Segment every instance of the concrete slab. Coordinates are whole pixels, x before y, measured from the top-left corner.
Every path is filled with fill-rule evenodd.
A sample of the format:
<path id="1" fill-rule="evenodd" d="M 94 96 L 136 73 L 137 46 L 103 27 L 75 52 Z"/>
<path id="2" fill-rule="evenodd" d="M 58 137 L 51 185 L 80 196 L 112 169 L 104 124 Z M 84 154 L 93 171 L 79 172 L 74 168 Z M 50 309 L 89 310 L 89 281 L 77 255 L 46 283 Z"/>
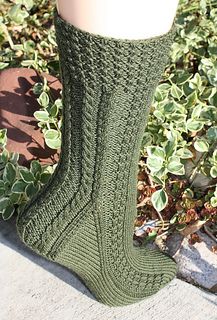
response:
<path id="1" fill-rule="evenodd" d="M 47 320 L 136 320 L 217 320 L 217 296 L 196 287 L 181 280 L 176 278 L 154 295 L 138 303 L 123 307 L 109 307 L 97 302 L 89 291 L 79 280 L 76 276 L 68 270 L 41 257 L 35 254 L 21 243 L 16 234 L 15 221 L 14 220 L 7 222 L 0 222 L 0 285 L 1 289 L 0 310 L 0 320 L 38 320 L 40 319 Z"/>
<path id="2" fill-rule="evenodd" d="M 217 283 L 217 254 L 211 251 L 212 246 L 217 245 L 214 241 L 205 234 L 200 231 L 196 232 L 200 237 L 202 241 L 193 245 L 189 245 L 187 237 L 183 239 L 182 244 L 180 248 L 173 257 L 176 261 L 178 265 L 178 273 L 183 277 L 189 282 L 198 284 L 208 289 L 213 288 Z M 217 287 L 216 290 L 217 293 Z"/>

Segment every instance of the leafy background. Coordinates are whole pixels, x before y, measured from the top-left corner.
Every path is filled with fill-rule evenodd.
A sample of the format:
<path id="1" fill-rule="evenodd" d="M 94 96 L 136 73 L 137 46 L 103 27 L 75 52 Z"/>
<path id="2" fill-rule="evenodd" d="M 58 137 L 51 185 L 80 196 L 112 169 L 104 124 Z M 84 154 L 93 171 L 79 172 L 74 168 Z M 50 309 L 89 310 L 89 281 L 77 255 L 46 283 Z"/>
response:
<path id="1" fill-rule="evenodd" d="M 177 32 L 170 56 L 170 60 L 155 93 L 152 103 L 148 122 L 141 147 L 141 156 L 138 166 L 138 215 L 135 220 L 135 229 L 134 240 L 141 244 L 162 239 L 177 231 L 188 237 L 191 244 L 201 240 L 196 231 L 202 229 L 217 241 L 217 120 L 217 6 L 216 1 L 208 0 L 180 0 L 176 21 L 177 27 Z M 42 75 L 42 71 L 60 78 L 59 69 L 58 54 L 53 23 L 53 13 L 54 1 L 40 0 L 15 0 L 13 1 L 0 1 L 1 10 L 0 23 L 0 69 L 12 67 L 23 67 L 35 69 L 41 76 L 41 83 L 35 83 L 32 89 L 38 102 L 38 109 L 34 114 L 48 147 L 55 149 L 61 148 L 62 105 L 62 99 L 53 100 L 46 80 Z M 37 159 L 32 161 L 29 169 L 18 164 L 19 154 L 7 151 L 7 129 L 0 128 L 0 213 L 3 219 L 10 219 L 13 214 L 22 211 L 24 205 L 48 181 L 55 169 L 56 163 L 50 166 L 41 164 Z"/>

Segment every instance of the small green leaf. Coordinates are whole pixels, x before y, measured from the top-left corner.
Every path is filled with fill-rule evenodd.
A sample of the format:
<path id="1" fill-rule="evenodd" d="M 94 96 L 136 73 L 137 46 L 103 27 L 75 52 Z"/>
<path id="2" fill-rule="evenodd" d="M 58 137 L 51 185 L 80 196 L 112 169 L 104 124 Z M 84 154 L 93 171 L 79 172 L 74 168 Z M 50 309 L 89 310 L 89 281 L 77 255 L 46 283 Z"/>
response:
<path id="1" fill-rule="evenodd" d="M 34 41 L 30 40 L 29 40 L 25 42 L 24 43 L 23 48 L 26 53 L 30 53 L 34 52 L 35 46 L 35 45 Z"/>
<path id="2" fill-rule="evenodd" d="M 214 106 L 217 107 L 217 90 L 216 87 L 214 93 L 212 93 L 212 94 L 209 98 L 209 103 Z"/>
<path id="3" fill-rule="evenodd" d="M 183 175 L 185 173 L 184 166 L 180 161 L 178 157 L 176 156 L 171 156 L 168 160 L 167 170 L 172 173 L 178 175 Z"/>
<path id="4" fill-rule="evenodd" d="M 202 129 L 204 125 L 204 123 L 198 120 L 188 119 L 187 122 L 187 129 L 192 132 L 197 132 L 201 130 L 202 130 Z"/>
<path id="5" fill-rule="evenodd" d="M 169 102 L 163 105 L 163 114 L 170 114 L 176 111 L 177 107 L 176 103 L 174 102 Z"/>
<path id="6" fill-rule="evenodd" d="M 39 191 L 39 185 L 35 186 L 31 181 L 31 183 L 27 185 L 25 191 L 27 196 L 30 198 L 34 195 Z"/>
<path id="7" fill-rule="evenodd" d="M 13 50 L 18 51 L 23 51 L 24 49 L 24 45 L 22 44 L 14 44 L 13 46 Z"/>
<path id="8" fill-rule="evenodd" d="M 1 154 L 1 160 L 6 164 L 9 158 L 9 154 L 8 150 L 4 149 L 2 153 Z"/>
<path id="9" fill-rule="evenodd" d="M 164 159 L 165 157 L 165 152 L 163 148 L 156 146 L 149 146 L 145 149 L 147 150 L 147 154 L 151 157 L 154 157 Z"/>
<path id="10" fill-rule="evenodd" d="M 47 172 L 45 172 L 41 174 L 40 181 L 41 183 L 46 184 L 49 180 L 51 176 L 51 174 Z"/>
<path id="11" fill-rule="evenodd" d="M 217 178 L 217 167 L 215 166 L 213 166 L 210 171 L 210 174 L 212 178 Z"/>
<path id="12" fill-rule="evenodd" d="M 34 181 L 34 177 L 32 173 L 28 170 L 26 169 L 21 169 L 20 171 L 20 175 L 23 180 L 28 183 L 32 182 Z"/>
<path id="13" fill-rule="evenodd" d="M 212 122 L 216 122 L 217 120 L 217 108 L 213 106 L 203 106 L 200 117 L 204 120 L 207 120 L 208 123 L 212 124 Z"/>
<path id="14" fill-rule="evenodd" d="M 25 67 L 29 67 L 33 65 L 34 65 L 35 61 L 33 60 L 23 60 L 21 63 L 22 66 Z"/>
<path id="15" fill-rule="evenodd" d="M 55 105 L 56 105 L 58 109 L 62 109 L 63 103 L 62 104 L 62 99 L 58 98 L 60 99 L 56 99 L 55 101 Z"/>
<path id="16" fill-rule="evenodd" d="M 61 147 L 61 138 L 57 139 L 45 139 L 45 141 L 48 147 L 50 147 L 52 149 L 57 149 Z"/>
<path id="17" fill-rule="evenodd" d="M 215 142 L 213 141 L 217 141 L 217 126 L 213 126 L 215 127 L 212 127 L 208 129 L 206 134 L 209 140 Z"/>
<path id="18" fill-rule="evenodd" d="M 47 93 L 46 92 L 42 92 L 37 100 L 42 107 L 46 108 L 48 106 L 49 102 L 49 97 Z"/>
<path id="19" fill-rule="evenodd" d="M 58 131 L 53 129 L 50 129 L 46 131 L 44 135 L 45 139 L 51 140 L 55 140 L 59 138 L 60 135 Z"/>
<path id="20" fill-rule="evenodd" d="M 58 113 L 58 108 L 56 104 L 53 104 L 53 105 L 50 110 L 49 113 L 51 117 L 56 117 Z"/>
<path id="21" fill-rule="evenodd" d="M 17 163 L 19 159 L 19 153 L 15 152 L 11 152 L 10 155 L 10 162 L 14 164 L 14 165 L 17 164 Z"/>
<path id="22" fill-rule="evenodd" d="M 212 157 L 215 163 L 216 162 L 217 164 L 217 148 L 213 153 Z"/>
<path id="23" fill-rule="evenodd" d="M 16 169 L 14 165 L 12 163 L 8 162 L 5 167 L 3 174 L 3 180 L 6 181 L 7 181 L 12 184 L 14 181 L 16 177 Z"/>
<path id="24" fill-rule="evenodd" d="M 183 73 L 183 71 L 179 73 L 178 73 L 176 77 L 175 78 L 174 83 L 175 83 L 179 85 L 181 85 L 188 81 L 192 76 L 193 75 L 185 71 Z"/>
<path id="25" fill-rule="evenodd" d="M 39 121 L 45 122 L 49 120 L 49 115 L 47 111 L 45 110 L 41 110 L 43 111 L 35 111 L 34 113 L 34 117 Z"/>
<path id="26" fill-rule="evenodd" d="M 145 132 L 143 135 L 142 144 L 143 148 L 144 148 L 151 145 L 152 143 L 152 136 L 150 132 Z"/>
<path id="27" fill-rule="evenodd" d="M 198 102 L 198 98 L 197 93 L 198 92 L 194 91 L 187 96 L 187 101 L 186 105 L 187 107 L 191 107 L 197 103 Z"/>
<path id="28" fill-rule="evenodd" d="M 61 147 L 61 133 L 59 131 L 52 129 L 50 129 L 46 131 L 44 135 L 45 141 L 48 146 L 53 149 L 57 149 Z"/>
<path id="29" fill-rule="evenodd" d="M 162 112 L 158 111 L 160 110 L 155 110 L 153 113 L 153 114 L 158 120 L 162 122 L 165 121 L 165 117 Z"/>
<path id="30" fill-rule="evenodd" d="M 186 146 L 185 148 L 181 148 L 178 150 L 177 150 L 176 154 L 179 158 L 184 159 L 188 159 L 193 158 L 194 155 L 193 154 Z"/>
<path id="31" fill-rule="evenodd" d="M 176 123 L 178 128 L 182 127 L 179 125 L 185 123 L 186 119 L 186 115 L 184 114 L 182 114 L 178 112 L 173 112 L 175 113 L 172 113 L 170 117 L 170 121 L 173 121 L 171 122 Z"/>
<path id="32" fill-rule="evenodd" d="M 20 196 L 22 196 L 18 193 L 12 193 L 10 196 L 10 203 L 12 204 L 14 204 L 18 203 L 19 199 L 20 201 Z"/>
<path id="33" fill-rule="evenodd" d="M 39 82 L 38 82 L 34 84 L 33 89 L 33 93 L 36 95 L 40 95 L 43 91 L 44 86 L 43 83 Z"/>
<path id="34" fill-rule="evenodd" d="M 7 142 L 7 129 L 0 129 L 0 148 L 4 148 L 6 146 Z"/>
<path id="35" fill-rule="evenodd" d="M 180 99 L 183 95 L 183 91 L 175 84 L 173 83 L 171 88 L 171 92 L 170 90 L 172 96 L 177 99 L 180 100 Z"/>
<path id="36" fill-rule="evenodd" d="M 175 137 L 171 137 L 166 143 L 165 148 L 164 147 L 166 154 L 166 156 L 169 157 L 176 151 L 177 143 L 177 139 Z"/>
<path id="37" fill-rule="evenodd" d="M 21 25 L 24 22 L 25 18 L 29 16 L 28 12 L 25 10 L 21 8 L 21 4 L 16 4 L 12 6 L 8 12 L 8 15 L 11 20 L 17 24 Z"/>
<path id="38" fill-rule="evenodd" d="M 163 83 L 165 84 L 162 84 L 158 85 L 155 91 L 155 95 L 154 96 L 155 100 L 159 102 L 165 100 L 167 98 L 169 91 L 170 86 L 171 85 Z"/>
<path id="39" fill-rule="evenodd" d="M 0 62 L 0 70 L 2 70 L 9 66 L 9 63 L 4 62 Z"/>
<path id="40" fill-rule="evenodd" d="M 196 119 L 194 118 L 198 119 L 200 116 L 201 112 L 203 108 L 202 104 L 199 104 L 195 106 L 192 112 L 191 117 L 192 119 Z"/>
<path id="41" fill-rule="evenodd" d="M 195 77 L 189 81 L 189 85 L 191 89 L 196 89 L 200 91 L 202 90 L 202 81 L 201 77 L 199 73 L 197 73 L 193 76 Z"/>
<path id="42" fill-rule="evenodd" d="M 27 183 L 22 180 L 17 180 L 13 185 L 11 189 L 12 192 L 17 193 L 23 193 L 25 190 L 25 186 L 26 188 Z"/>
<path id="43" fill-rule="evenodd" d="M 32 160 L 30 164 L 30 171 L 35 177 L 37 173 L 41 173 L 42 169 L 40 164 L 38 160 Z"/>
<path id="44" fill-rule="evenodd" d="M 3 212 L 7 207 L 9 203 L 9 198 L 7 197 L 2 197 L 0 200 L 0 212 Z"/>
<path id="45" fill-rule="evenodd" d="M 4 220 L 7 220 L 11 218 L 15 210 L 14 206 L 12 205 L 10 205 L 3 211 L 2 216 Z"/>
<path id="46" fill-rule="evenodd" d="M 216 197 L 212 197 L 210 201 L 211 206 L 213 207 L 217 207 L 217 198 Z"/>
<path id="47" fill-rule="evenodd" d="M 150 170 L 154 172 L 157 171 L 161 169 L 163 164 L 163 159 L 159 157 L 160 158 L 154 157 L 148 157 L 147 160 L 147 165 Z"/>
<path id="48" fill-rule="evenodd" d="M 165 189 L 160 189 L 162 190 L 158 190 L 153 193 L 151 197 L 151 201 L 154 207 L 157 211 L 159 211 L 163 210 L 166 206 L 168 202 L 168 197 L 165 191 L 163 190 Z"/>
<path id="49" fill-rule="evenodd" d="M 204 139 L 200 138 L 202 139 L 198 138 L 194 143 L 194 146 L 197 151 L 202 152 L 207 152 L 209 150 L 209 146 L 208 142 Z"/>

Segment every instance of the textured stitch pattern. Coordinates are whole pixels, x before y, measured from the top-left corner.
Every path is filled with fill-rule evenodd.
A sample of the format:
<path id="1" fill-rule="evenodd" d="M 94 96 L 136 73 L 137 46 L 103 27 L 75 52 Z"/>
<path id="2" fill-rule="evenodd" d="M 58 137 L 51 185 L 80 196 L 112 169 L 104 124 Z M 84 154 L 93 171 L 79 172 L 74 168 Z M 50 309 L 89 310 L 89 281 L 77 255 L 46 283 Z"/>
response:
<path id="1" fill-rule="evenodd" d="M 55 9 L 54 20 L 60 60 L 61 76 L 63 87 L 63 120 L 61 156 L 57 167 L 51 179 L 27 205 L 17 219 L 18 234 L 26 245 L 39 254 L 63 265 L 75 272 L 99 301 L 112 306 L 125 305 L 136 302 L 155 293 L 173 279 L 177 270 L 176 263 L 172 258 L 158 250 L 151 250 L 146 248 L 137 248 L 133 246 L 133 226 L 136 215 L 136 192 L 139 152 L 153 94 L 166 65 L 170 48 L 175 34 L 175 22 L 169 32 L 160 36 L 142 40 L 119 39 L 93 34 L 75 27 L 60 17 Z"/>

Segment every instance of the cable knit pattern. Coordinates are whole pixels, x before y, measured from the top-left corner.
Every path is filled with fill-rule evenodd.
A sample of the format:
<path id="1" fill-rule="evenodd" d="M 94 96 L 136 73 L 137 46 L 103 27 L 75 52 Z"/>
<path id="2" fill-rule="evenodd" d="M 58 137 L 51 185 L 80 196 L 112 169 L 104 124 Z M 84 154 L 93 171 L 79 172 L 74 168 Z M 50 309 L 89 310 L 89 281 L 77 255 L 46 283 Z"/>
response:
<path id="1" fill-rule="evenodd" d="M 136 216 L 136 192 L 139 152 L 153 94 L 166 65 L 170 48 L 175 34 L 175 22 L 169 32 L 160 36 L 139 40 L 119 39 L 93 34 L 78 28 L 67 22 L 59 16 L 55 7 L 54 19 L 57 41 L 60 58 L 61 77 L 63 86 L 63 120 L 61 156 L 57 167 L 51 179 L 27 205 L 17 219 L 17 227 L 19 235 L 25 244 L 37 253 L 61 264 L 75 272 L 99 301 L 112 306 L 125 305 L 136 302 L 155 293 L 173 279 L 176 273 L 176 263 L 172 258 L 158 250 L 151 250 L 144 247 L 133 247 L 134 220 Z"/>

